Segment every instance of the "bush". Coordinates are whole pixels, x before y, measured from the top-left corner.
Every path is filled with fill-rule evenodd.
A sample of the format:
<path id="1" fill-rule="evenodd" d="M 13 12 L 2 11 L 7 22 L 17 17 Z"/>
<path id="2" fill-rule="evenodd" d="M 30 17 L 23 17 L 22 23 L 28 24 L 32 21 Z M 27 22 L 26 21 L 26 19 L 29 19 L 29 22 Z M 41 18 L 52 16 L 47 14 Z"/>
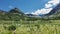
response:
<path id="1" fill-rule="evenodd" d="M 16 26 L 12 25 L 8 27 L 8 30 L 11 31 L 15 31 L 16 30 Z"/>

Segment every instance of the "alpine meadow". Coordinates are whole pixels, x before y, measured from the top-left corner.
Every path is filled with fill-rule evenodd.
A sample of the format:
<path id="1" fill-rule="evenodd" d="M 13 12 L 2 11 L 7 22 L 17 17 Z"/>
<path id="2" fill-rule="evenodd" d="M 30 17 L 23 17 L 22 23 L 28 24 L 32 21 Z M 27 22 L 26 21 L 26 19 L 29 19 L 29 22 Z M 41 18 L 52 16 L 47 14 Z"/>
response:
<path id="1" fill-rule="evenodd" d="M 7 11 L 3 10 L 0 9 L 0 34 L 60 34 L 60 3 L 58 4 L 49 13 L 46 13 L 46 14 L 45 13 L 42 13 L 42 11 L 41 12 L 39 12 L 40 10 L 37 10 L 37 12 L 34 13 L 33 11 L 32 13 L 24 13 L 25 12 L 20 9 L 19 7 L 16 6 L 17 7 L 9 6 L 10 8 L 9 10 L 7 9 Z M 25 5 L 23 5 L 23 3 L 21 2 L 22 3 L 22 5 L 19 6 L 22 6 L 22 5 L 25 6 Z M 31 8 L 26 5 L 26 7 Z M 25 8 L 25 10 L 30 10 Z M 46 9 L 49 9 L 46 7 Z M 15 3 L 16 5 L 18 4 Z M 36 6 L 34 6 L 35 8 Z M 3 8 L 6 9 L 6 8 Z M 26 2 L 28 4 L 28 3 Z M 34 4 L 32 3 L 32 4 Z M 47 12 L 48 10 L 46 12 Z M 17 0 L 16 0 L 17 1 Z M 21 1 L 22 1 L 22 0 Z M 13 4 L 13 3 L 12 3 Z M 49 4 L 49 3 L 48 3 Z M 49 6 L 49 5 L 48 5 Z M 1 8 L 1 7 L 0 7 Z M 12 7 L 13 7 L 13 8 Z M 41 8 L 41 7 L 40 8 Z M 41 13 L 41 14 L 40 14 Z M 39 15 L 38 15 L 39 14 Z"/>

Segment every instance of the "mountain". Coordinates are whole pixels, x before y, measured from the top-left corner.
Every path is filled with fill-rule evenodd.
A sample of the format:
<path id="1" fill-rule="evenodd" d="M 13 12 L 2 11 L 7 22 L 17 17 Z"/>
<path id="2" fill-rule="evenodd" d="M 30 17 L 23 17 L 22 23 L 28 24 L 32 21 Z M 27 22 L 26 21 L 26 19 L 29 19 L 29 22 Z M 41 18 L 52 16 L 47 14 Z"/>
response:
<path id="1" fill-rule="evenodd" d="M 33 17 L 37 16 L 39 15 L 29 14 L 25 14 L 28 16 Z"/>
<path id="2" fill-rule="evenodd" d="M 60 4 L 57 5 L 57 6 L 50 11 L 50 13 L 42 15 L 38 15 L 30 14 L 25 14 L 20 10 L 17 8 L 12 9 L 8 11 L 6 11 L 0 10 L 0 20 L 7 20 L 14 21 L 25 20 L 29 21 L 29 20 L 33 21 L 31 20 L 36 20 L 40 19 L 38 20 L 43 19 L 53 19 L 57 20 L 55 19 L 60 19 Z"/>
<path id="3" fill-rule="evenodd" d="M 0 14 L 5 14 L 6 12 L 7 11 L 0 10 Z"/>
<path id="4" fill-rule="evenodd" d="M 29 14 L 25 14 L 20 10 L 17 8 L 13 8 L 15 9 L 12 9 L 8 11 L 6 11 L 0 10 L 0 20 L 9 21 L 20 21 L 20 20 L 33 21 L 40 19 L 35 17 L 35 16 L 37 15 Z M 34 16 L 34 17 L 30 17 L 33 16 Z"/>
<path id="5" fill-rule="evenodd" d="M 52 15 L 56 13 L 56 14 L 59 13 L 60 13 L 60 2 L 56 7 L 51 10 L 48 14 L 38 15 L 41 16 L 48 16 Z"/>
<path id="6" fill-rule="evenodd" d="M 60 4 L 59 4 L 54 8 L 52 9 L 50 13 L 46 14 L 48 15 L 51 15 L 56 13 L 60 13 Z"/>
<path id="7" fill-rule="evenodd" d="M 16 8 L 12 9 L 8 12 L 11 13 L 19 13 L 24 14 L 20 9 Z"/>
<path id="8" fill-rule="evenodd" d="M 23 19 L 23 21 L 26 16 L 22 11 L 17 8 L 13 8 L 15 9 L 11 9 L 10 11 L 6 11 L 0 10 L 0 20 L 12 20 L 17 21 L 21 19 Z"/>
<path id="9" fill-rule="evenodd" d="M 60 4 L 57 5 L 57 6 L 50 11 L 50 13 L 44 15 L 46 16 L 43 18 L 47 17 L 45 18 L 54 19 L 60 19 Z"/>

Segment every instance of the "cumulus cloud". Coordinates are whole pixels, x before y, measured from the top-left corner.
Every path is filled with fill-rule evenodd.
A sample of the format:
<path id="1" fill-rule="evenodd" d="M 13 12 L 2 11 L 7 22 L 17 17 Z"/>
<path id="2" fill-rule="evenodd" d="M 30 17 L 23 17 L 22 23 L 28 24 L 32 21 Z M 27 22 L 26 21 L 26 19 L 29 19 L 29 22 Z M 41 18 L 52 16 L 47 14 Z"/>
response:
<path id="1" fill-rule="evenodd" d="M 52 6 L 56 6 L 59 2 L 59 0 L 53 0 L 49 1 L 46 5 L 45 3 L 45 8 L 51 8 Z"/>
<path id="2" fill-rule="evenodd" d="M 50 12 L 53 8 L 52 7 L 57 5 L 58 4 L 60 0 L 51 0 L 47 3 L 46 3 L 44 8 L 36 10 L 37 11 L 33 12 L 31 13 L 37 15 L 42 14 L 46 14 Z"/>
<path id="3" fill-rule="evenodd" d="M 55 5 L 59 3 L 59 0 L 52 0 L 47 3 Z"/>
<path id="4" fill-rule="evenodd" d="M 51 8 L 52 4 L 45 4 L 45 8 Z"/>
<path id="5" fill-rule="evenodd" d="M 46 14 L 50 12 L 51 9 L 52 11 L 52 8 L 47 8 L 49 9 L 42 8 L 44 9 L 38 10 L 34 13 L 33 11 L 32 14 L 37 14 L 35 15 L 42 14 Z"/>

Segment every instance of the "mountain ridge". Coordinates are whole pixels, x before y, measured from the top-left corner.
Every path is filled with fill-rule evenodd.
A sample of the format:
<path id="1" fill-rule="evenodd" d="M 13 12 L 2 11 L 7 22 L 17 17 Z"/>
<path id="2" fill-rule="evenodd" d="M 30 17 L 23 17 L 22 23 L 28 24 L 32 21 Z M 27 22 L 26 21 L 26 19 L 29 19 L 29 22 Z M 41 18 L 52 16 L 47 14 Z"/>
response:
<path id="1" fill-rule="evenodd" d="M 32 20 L 31 19 L 31 18 L 34 19 L 32 18 L 36 19 L 42 19 L 40 18 L 47 19 L 60 19 L 60 4 L 57 5 L 57 6 L 50 11 L 50 13 L 42 15 L 38 15 L 30 14 L 25 14 L 20 10 L 17 8 L 11 9 L 11 10 L 7 12 L 2 10 L 0 10 L 0 20 L 13 20 L 17 21 L 21 19 L 23 20 L 28 19 Z M 36 17 L 37 18 L 35 18 L 35 17 Z"/>

